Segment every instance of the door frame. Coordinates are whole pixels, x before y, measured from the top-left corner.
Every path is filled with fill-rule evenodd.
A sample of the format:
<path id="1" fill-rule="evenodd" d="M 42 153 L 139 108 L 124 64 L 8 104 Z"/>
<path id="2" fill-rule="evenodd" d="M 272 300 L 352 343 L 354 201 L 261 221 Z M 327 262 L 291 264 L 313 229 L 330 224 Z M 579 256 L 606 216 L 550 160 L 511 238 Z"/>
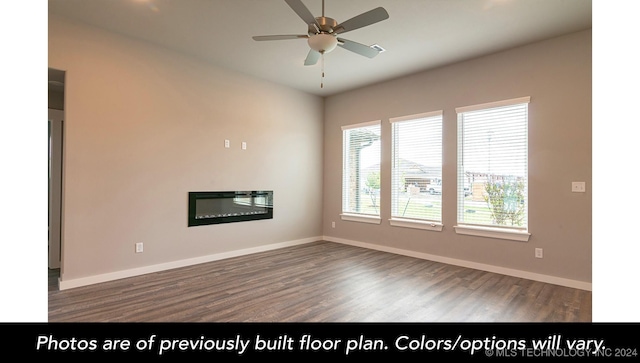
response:
<path id="1" fill-rule="evenodd" d="M 49 218 L 48 224 L 49 228 L 48 247 L 48 263 L 49 269 L 57 269 L 61 267 L 62 233 L 62 202 L 63 190 L 62 186 L 63 172 L 63 156 L 64 110 L 48 109 L 48 119 L 50 130 L 50 174 L 48 198 Z"/>

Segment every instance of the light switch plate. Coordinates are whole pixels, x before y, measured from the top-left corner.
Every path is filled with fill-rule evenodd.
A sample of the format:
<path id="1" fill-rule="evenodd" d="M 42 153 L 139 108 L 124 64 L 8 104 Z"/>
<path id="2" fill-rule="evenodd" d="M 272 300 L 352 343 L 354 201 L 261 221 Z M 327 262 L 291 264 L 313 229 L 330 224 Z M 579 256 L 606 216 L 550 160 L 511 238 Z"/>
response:
<path id="1" fill-rule="evenodd" d="M 572 182 L 572 192 L 585 192 L 585 182 Z"/>

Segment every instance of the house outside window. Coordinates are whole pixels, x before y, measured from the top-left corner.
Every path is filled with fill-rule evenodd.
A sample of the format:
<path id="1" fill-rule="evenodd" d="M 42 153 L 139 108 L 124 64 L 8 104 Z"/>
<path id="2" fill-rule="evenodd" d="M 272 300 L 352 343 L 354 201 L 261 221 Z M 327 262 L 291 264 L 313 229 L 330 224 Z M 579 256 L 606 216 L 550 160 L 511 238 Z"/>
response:
<path id="1" fill-rule="evenodd" d="M 458 120 L 458 181 L 457 194 L 458 204 L 456 233 L 469 234 L 526 241 L 529 237 L 528 228 L 528 109 L 530 98 L 525 97 L 503 101 L 457 108 Z"/>
<path id="2" fill-rule="evenodd" d="M 380 157 L 381 152 L 380 141 L 381 132 L 380 121 L 343 126 L 343 176 L 342 199 L 342 219 L 361 222 L 380 223 Z"/>
<path id="3" fill-rule="evenodd" d="M 390 224 L 396 226 L 435 230 L 442 231 L 442 110 L 420 114 L 391 118 L 392 136 L 391 199 L 392 203 Z"/>

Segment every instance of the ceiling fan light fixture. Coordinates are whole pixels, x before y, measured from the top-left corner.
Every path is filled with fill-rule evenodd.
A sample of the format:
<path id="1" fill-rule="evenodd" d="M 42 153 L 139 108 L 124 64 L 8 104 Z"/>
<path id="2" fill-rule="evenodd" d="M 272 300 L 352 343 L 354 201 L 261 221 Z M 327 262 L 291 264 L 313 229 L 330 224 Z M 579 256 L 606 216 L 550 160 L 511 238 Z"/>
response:
<path id="1" fill-rule="evenodd" d="M 330 52 L 337 47 L 338 42 L 337 38 L 333 35 L 325 33 L 319 33 L 309 37 L 308 42 L 310 48 L 322 54 Z"/>

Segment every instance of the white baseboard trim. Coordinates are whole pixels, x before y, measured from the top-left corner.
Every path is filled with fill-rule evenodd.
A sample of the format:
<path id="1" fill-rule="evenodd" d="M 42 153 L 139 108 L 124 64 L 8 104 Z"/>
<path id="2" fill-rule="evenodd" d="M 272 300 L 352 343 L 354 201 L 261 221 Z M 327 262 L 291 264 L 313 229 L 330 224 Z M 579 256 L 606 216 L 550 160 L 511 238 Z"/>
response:
<path id="1" fill-rule="evenodd" d="M 592 291 L 592 283 L 552 276 L 514 269 L 462 260 L 408 250 L 384 246 L 363 242 L 328 236 L 323 236 L 323 240 L 333 242 L 386 252 L 418 258 L 453 265 L 506 275 L 521 278 L 548 283 L 573 288 L 589 291 Z"/>
<path id="2" fill-rule="evenodd" d="M 328 241 L 412 257 L 459 266 L 521 278 L 584 290 L 592 291 L 592 283 L 574 280 L 491 265 L 418 252 L 329 236 L 316 236 L 307 238 L 221 253 L 131 269 L 69 280 L 58 279 L 59 290 L 63 290 L 100 283 L 172 269 L 241 256 L 324 240 Z"/>
<path id="3" fill-rule="evenodd" d="M 60 290 L 64 290 L 84 286 L 126 278 L 177 268 L 183 267 L 241 256 L 283 248 L 298 245 L 320 241 L 322 240 L 322 236 L 317 236 L 296 240 L 277 243 L 249 248 L 225 252 L 193 258 L 175 261 L 131 269 L 69 280 L 58 280 L 58 286 Z"/>

